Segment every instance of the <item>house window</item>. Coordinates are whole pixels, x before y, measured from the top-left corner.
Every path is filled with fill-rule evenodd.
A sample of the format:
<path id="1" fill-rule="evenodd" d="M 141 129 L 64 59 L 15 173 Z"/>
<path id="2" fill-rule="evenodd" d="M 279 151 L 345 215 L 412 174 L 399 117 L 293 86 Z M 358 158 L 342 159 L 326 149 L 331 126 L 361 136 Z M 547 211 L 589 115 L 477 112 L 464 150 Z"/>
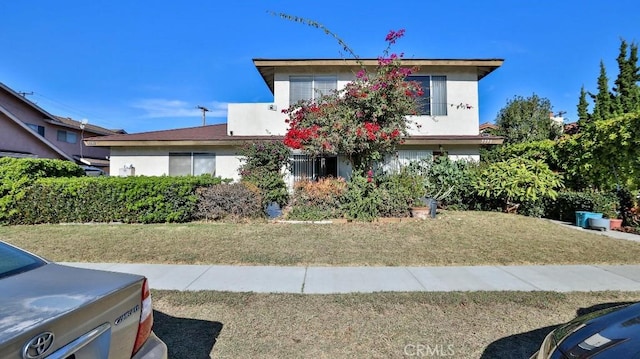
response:
<path id="1" fill-rule="evenodd" d="M 384 163 L 382 167 L 385 172 L 394 173 L 399 173 L 400 169 L 408 165 L 412 162 L 418 161 L 423 159 L 428 158 L 432 155 L 432 151 L 428 150 L 398 150 L 395 154 L 391 154 L 386 156 Z"/>
<path id="2" fill-rule="evenodd" d="M 302 100 L 315 100 L 323 95 L 327 95 L 337 89 L 337 76 L 290 76 L 289 80 L 290 82 L 290 105 Z"/>
<path id="3" fill-rule="evenodd" d="M 61 142 L 72 143 L 76 143 L 77 141 L 77 134 L 72 132 L 62 130 L 58 130 L 57 133 L 57 140 Z"/>
<path id="4" fill-rule="evenodd" d="M 39 134 L 39 135 L 44 137 L 45 133 L 45 129 L 44 126 L 37 125 L 33 124 L 27 123 L 27 126 Z"/>
<path id="5" fill-rule="evenodd" d="M 189 152 L 182 152 L 180 153 L 169 153 L 169 176 L 176 176 L 193 175 L 195 176 L 205 174 L 215 175 L 215 153 Z"/>
<path id="6" fill-rule="evenodd" d="M 337 179 L 338 173 L 338 162 L 336 156 L 314 158 L 304 155 L 293 155 L 293 165 L 291 169 L 294 179 L 294 181 L 305 180 L 317 180 L 321 178 L 333 177 Z"/>
<path id="7" fill-rule="evenodd" d="M 443 116 L 447 116 L 447 101 L 446 80 L 446 76 L 410 76 L 407 80 L 418 82 L 421 86 L 424 94 L 418 100 L 418 114 L 422 115 Z"/>

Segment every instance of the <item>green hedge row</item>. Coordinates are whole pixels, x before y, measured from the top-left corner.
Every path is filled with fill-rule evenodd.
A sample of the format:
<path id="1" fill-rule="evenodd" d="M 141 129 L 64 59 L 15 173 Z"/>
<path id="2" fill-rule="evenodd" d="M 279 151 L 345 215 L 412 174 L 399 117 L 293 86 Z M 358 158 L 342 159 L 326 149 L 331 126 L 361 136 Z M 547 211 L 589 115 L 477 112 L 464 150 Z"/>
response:
<path id="1" fill-rule="evenodd" d="M 9 206 L 14 209 L 8 219 L 8 224 L 27 224 L 77 222 L 111 222 L 144 223 L 183 222 L 192 220 L 196 210 L 198 198 L 196 188 L 220 184 L 224 181 L 219 178 L 208 176 L 196 177 L 91 177 L 69 178 L 42 178 L 23 188 L 23 194 Z"/>
<path id="2" fill-rule="evenodd" d="M 575 211 L 586 211 L 603 213 L 607 218 L 617 218 L 616 210 L 618 206 L 618 199 L 615 193 L 601 192 L 585 192 L 563 191 L 558 193 L 557 199 L 553 200 L 548 199 L 544 204 L 545 210 L 545 217 L 570 222 L 575 222 Z"/>

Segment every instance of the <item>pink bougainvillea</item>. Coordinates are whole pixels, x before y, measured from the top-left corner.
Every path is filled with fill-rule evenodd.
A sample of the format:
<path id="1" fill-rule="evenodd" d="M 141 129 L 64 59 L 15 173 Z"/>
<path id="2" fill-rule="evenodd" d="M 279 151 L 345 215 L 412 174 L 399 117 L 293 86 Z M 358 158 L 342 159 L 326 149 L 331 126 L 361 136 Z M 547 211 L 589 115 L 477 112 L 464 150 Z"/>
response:
<path id="1" fill-rule="evenodd" d="M 284 142 L 289 148 L 298 149 L 312 156 L 331 154 L 342 154 L 347 156 L 354 168 L 364 170 L 373 162 L 382 159 L 385 154 L 392 152 L 407 134 L 408 125 L 406 115 L 415 114 L 417 110 L 417 98 L 424 94 L 418 82 L 406 80 L 416 69 L 402 66 L 403 54 L 389 53 L 390 46 L 404 35 L 404 29 L 389 32 L 385 39 L 388 45 L 375 67 L 368 67 L 358 60 L 362 67 L 355 75 L 355 79 L 340 90 L 323 96 L 318 99 L 298 102 L 282 112 L 288 115 L 287 122 L 289 126 Z"/>

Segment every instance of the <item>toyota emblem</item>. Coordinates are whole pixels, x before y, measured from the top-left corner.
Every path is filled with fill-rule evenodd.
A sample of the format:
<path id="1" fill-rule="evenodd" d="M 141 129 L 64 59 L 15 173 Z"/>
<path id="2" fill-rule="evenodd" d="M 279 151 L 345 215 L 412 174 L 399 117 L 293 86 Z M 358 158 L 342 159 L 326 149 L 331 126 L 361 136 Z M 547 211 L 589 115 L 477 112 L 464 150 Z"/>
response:
<path id="1" fill-rule="evenodd" d="M 26 343 L 23 349 L 23 359 L 38 359 L 43 358 L 48 351 L 52 347 L 54 340 L 54 334 L 51 332 L 45 332 L 36 336 Z"/>

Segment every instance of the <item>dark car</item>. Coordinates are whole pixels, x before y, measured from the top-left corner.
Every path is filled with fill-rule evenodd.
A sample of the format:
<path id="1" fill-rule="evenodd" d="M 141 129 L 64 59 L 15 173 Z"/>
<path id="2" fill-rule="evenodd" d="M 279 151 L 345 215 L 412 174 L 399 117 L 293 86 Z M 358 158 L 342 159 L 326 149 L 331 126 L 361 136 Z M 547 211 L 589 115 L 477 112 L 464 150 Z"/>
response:
<path id="1" fill-rule="evenodd" d="M 557 328 L 546 337 L 539 351 L 533 355 L 530 359 L 584 359 L 588 358 L 599 359 L 627 359 L 640 358 L 640 303 L 629 305 L 618 306 L 590 313 L 579 317 Z"/>
<path id="2" fill-rule="evenodd" d="M 122 358 L 149 359 L 167 359 L 167 346 L 152 333 L 153 313 L 149 288 L 146 278 L 138 275 L 74 268 L 49 262 L 37 256 L 0 241 L 0 358 L 45 359 L 118 359 Z"/>

